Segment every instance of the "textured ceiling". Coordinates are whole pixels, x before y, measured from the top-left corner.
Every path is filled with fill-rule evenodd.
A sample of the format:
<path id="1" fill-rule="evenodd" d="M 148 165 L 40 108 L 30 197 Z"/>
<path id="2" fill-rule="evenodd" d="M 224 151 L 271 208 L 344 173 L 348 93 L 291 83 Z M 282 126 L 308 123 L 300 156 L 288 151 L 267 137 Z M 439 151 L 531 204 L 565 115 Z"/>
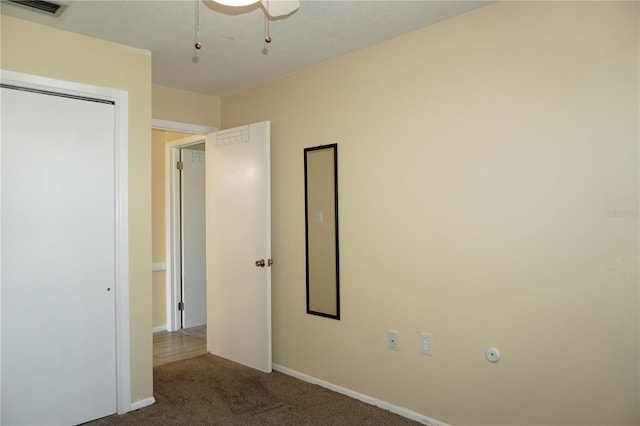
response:
<path id="1" fill-rule="evenodd" d="M 475 9 L 490 3 L 478 1 L 400 1 L 396 0 L 376 1 L 302 1 L 299 9 L 287 17 L 272 19 L 269 24 L 272 41 L 269 45 L 264 42 L 265 26 L 265 12 L 259 4 L 237 9 L 221 6 L 211 1 L 180 0 L 146 1 L 141 0 L 119 1 L 81 1 L 59 0 L 68 7 L 57 17 L 49 16 L 13 5 L 3 0 L 0 11 L 5 14 L 62 29 L 152 51 L 153 83 L 211 95 L 224 96 L 300 70 L 382 41 Z M 194 49 L 196 4 L 199 8 L 201 50 Z"/>

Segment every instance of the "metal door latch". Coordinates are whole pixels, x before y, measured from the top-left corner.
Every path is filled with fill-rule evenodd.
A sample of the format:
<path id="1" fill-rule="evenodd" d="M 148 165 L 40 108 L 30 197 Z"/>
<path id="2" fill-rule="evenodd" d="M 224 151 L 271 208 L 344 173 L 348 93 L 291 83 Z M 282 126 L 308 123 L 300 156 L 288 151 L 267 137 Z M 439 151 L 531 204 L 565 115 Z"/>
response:
<path id="1" fill-rule="evenodd" d="M 271 266 L 273 265 L 273 261 L 272 259 L 268 259 L 265 263 L 265 259 L 260 259 L 256 261 L 255 264 L 258 267 L 265 267 L 265 265 L 270 267 Z"/>

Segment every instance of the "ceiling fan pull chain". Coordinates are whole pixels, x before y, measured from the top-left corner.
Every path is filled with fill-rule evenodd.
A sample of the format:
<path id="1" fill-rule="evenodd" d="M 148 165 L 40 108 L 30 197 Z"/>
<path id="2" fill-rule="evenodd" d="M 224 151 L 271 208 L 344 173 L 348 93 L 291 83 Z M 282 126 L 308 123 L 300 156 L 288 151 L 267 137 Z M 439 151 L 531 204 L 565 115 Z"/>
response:
<path id="1" fill-rule="evenodd" d="M 195 0 L 195 14 L 194 35 L 194 40 L 195 44 L 194 45 L 195 49 L 199 50 L 202 48 L 202 44 L 199 40 L 200 35 L 199 24 L 199 4 L 200 0 Z M 197 57 L 197 53 L 196 51 L 196 55 Z"/>
<path id="2" fill-rule="evenodd" d="M 265 36 L 264 40 L 266 43 L 270 43 L 272 39 L 271 38 L 269 32 L 270 34 L 269 27 L 269 0 L 266 0 L 266 5 L 267 13 L 265 16 Z"/>

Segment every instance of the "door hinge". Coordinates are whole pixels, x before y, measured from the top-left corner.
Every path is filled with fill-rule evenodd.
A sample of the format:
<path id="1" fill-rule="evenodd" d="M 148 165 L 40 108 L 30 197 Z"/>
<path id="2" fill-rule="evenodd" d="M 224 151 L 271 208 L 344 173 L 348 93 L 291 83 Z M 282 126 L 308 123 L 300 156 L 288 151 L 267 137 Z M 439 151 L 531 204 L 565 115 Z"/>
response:
<path id="1" fill-rule="evenodd" d="M 184 309 L 184 302 L 178 302 L 178 309 L 179 311 L 183 311 Z"/>
<path id="2" fill-rule="evenodd" d="M 177 161 L 177 164 L 176 165 L 178 170 L 183 170 L 183 161 Z"/>

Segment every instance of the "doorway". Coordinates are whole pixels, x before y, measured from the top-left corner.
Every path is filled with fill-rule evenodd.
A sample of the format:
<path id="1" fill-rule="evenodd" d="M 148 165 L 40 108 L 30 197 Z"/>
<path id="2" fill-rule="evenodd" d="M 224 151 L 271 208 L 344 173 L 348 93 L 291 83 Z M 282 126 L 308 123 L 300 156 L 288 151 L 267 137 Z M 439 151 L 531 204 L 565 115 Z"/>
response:
<path id="1" fill-rule="evenodd" d="M 266 372 L 271 371 L 271 304 L 270 183 L 270 122 L 261 122 L 201 135 L 195 135 L 165 143 L 167 225 L 166 270 L 167 308 L 166 331 L 173 332 L 181 329 L 178 299 L 181 289 L 180 205 L 178 198 L 180 183 L 176 169 L 184 148 L 206 142 L 206 233 L 207 351 Z"/>
<path id="2" fill-rule="evenodd" d="M 204 203 L 205 191 L 205 156 L 203 135 L 192 135 L 166 144 L 167 186 L 166 190 L 167 216 L 167 331 L 174 331 L 206 324 L 206 312 L 205 225 Z"/>
<path id="3" fill-rule="evenodd" d="M 181 158 L 170 158 L 173 148 L 189 148 L 189 145 L 198 145 L 198 140 L 203 141 L 206 134 L 216 131 L 216 127 L 211 127 L 158 119 L 152 119 L 152 254 L 153 258 L 152 271 L 152 295 L 153 333 L 169 332 L 182 329 L 181 316 L 177 303 L 181 302 L 180 288 L 175 289 L 174 283 L 180 283 L 180 263 L 172 266 L 172 262 L 180 262 L 180 245 L 174 243 L 179 240 L 180 232 L 173 229 L 176 225 L 172 219 L 181 212 L 170 203 L 174 178 L 176 163 Z M 186 138 L 190 139 L 184 145 L 178 141 Z M 174 250 L 179 251 L 174 256 Z"/>

